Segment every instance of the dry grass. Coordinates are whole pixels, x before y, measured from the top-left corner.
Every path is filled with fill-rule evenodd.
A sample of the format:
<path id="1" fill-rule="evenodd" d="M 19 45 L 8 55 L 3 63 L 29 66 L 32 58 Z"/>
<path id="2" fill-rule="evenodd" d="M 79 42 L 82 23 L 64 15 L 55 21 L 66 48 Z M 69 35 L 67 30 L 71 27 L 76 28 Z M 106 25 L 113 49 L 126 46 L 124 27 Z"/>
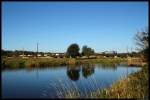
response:
<path id="1" fill-rule="evenodd" d="M 127 78 L 124 78 L 113 84 L 111 85 L 113 86 L 103 89 L 99 89 L 98 87 L 96 91 L 93 91 L 92 90 L 92 86 L 93 87 L 97 86 L 97 81 L 95 79 L 91 80 L 92 81 L 88 84 L 91 84 L 91 87 L 87 89 L 88 88 L 85 88 L 85 92 L 81 92 L 76 85 L 77 84 L 72 83 L 71 86 L 68 86 L 67 83 L 60 81 L 58 82 L 61 87 L 61 88 L 56 89 L 57 91 L 57 97 L 60 98 L 64 98 L 68 99 L 72 98 L 74 99 L 81 98 L 79 99 L 83 98 L 100 99 L 98 98 L 103 99 L 148 99 L 148 92 L 149 94 L 148 85 L 148 66 L 144 66 L 140 71 L 129 75 Z M 87 93 L 87 91 L 88 91 L 91 91 L 93 92 Z"/>
<path id="2" fill-rule="evenodd" d="M 101 97 L 108 98 L 115 98 L 128 99 L 126 98 L 131 99 L 141 99 L 148 98 L 148 91 L 149 93 L 148 87 L 149 89 L 148 84 L 149 80 L 148 79 L 148 65 L 146 66 L 144 66 L 142 70 L 138 72 L 134 73 L 130 75 L 126 78 L 125 79 L 121 79 L 121 80 L 113 84 L 110 88 L 106 89 L 105 89 L 100 93 L 102 94 L 99 94 L 99 90 L 95 91 L 94 94 L 99 96 L 101 99 Z"/>
<path id="3" fill-rule="evenodd" d="M 87 64 L 98 63 L 100 63 L 104 65 L 113 65 L 121 63 L 119 62 L 123 62 L 127 61 L 124 59 L 117 58 L 119 59 L 112 58 L 98 59 L 84 59 L 80 60 L 82 59 L 66 58 L 37 58 L 39 59 L 33 58 L 21 58 L 17 57 L 19 58 L 15 57 L 17 58 L 2 58 L 2 68 L 17 68 L 32 67 L 45 67 L 54 66 L 69 65 Z"/>

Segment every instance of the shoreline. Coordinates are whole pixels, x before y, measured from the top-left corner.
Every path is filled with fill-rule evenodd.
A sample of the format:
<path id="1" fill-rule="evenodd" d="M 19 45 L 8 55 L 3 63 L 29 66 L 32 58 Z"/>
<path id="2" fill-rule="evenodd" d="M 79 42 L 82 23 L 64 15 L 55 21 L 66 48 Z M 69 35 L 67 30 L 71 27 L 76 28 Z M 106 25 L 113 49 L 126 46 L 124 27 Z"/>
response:
<path id="1" fill-rule="evenodd" d="M 125 78 L 123 78 L 113 83 L 110 87 L 102 89 L 98 89 L 86 95 L 86 97 L 82 98 L 79 92 L 78 94 L 78 91 L 72 91 L 68 93 L 66 93 L 64 98 L 68 99 L 72 98 L 73 99 L 77 98 L 82 99 L 90 98 L 91 99 L 144 99 L 148 100 L 149 96 L 149 90 L 148 85 L 149 87 L 148 83 L 149 82 L 148 73 L 148 65 L 145 65 L 140 71 L 133 73 L 132 73 Z"/>
<path id="2" fill-rule="evenodd" d="M 48 66 L 46 67 L 50 66 L 49 67 L 53 66 L 57 66 L 72 65 L 88 64 L 95 64 L 99 63 L 104 65 L 108 65 L 115 66 L 115 65 L 120 63 L 122 62 L 126 63 L 128 61 L 124 58 L 103 58 L 91 59 L 87 59 L 71 58 L 37 58 L 39 59 L 31 58 L 3 58 L 2 61 L 2 69 L 5 68 L 24 68 L 28 67 L 26 68 L 31 67 L 31 68 L 34 67 L 44 67 Z"/>
<path id="3" fill-rule="evenodd" d="M 11 68 L 9 69 L 18 68 L 25 68 L 42 67 L 49 67 L 53 66 L 55 67 L 59 66 L 72 65 L 89 64 L 99 64 L 111 66 L 116 66 L 116 64 L 118 64 L 122 63 L 129 66 L 145 66 L 146 63 L 142 62 L 139 63 L 137 60 L 136 62 L 131 60 L 131 57 L 129 61 L 127 58 L 112 58 L 114 57 L 100 58 L 87 59 L 75 58 L 26 58 L 14 57 L 12 58 L 2 58 L 2 68 L 1 66 L 2 70 L 4 68 Z"/>
<path id="4" fill-rule="evenodd" d="M 115 98 L 120 99 L 118 98 L 123 99 L 132 99 L 130 98 L 135 99 L 133 98 L 142 99 L 148 99 L 148 81 L 149 83 L 148 74 L 148 65 L 146 65 L 139 71 L 131 74 L 125 78 L 121 79 L 118 81 L 114 83 L 108 88 L 102 89 L 103 90 L 98 90 L 90 94 L 96 95 L 95 96 L 91 98 L 106 98 L 113 99 Z"/>

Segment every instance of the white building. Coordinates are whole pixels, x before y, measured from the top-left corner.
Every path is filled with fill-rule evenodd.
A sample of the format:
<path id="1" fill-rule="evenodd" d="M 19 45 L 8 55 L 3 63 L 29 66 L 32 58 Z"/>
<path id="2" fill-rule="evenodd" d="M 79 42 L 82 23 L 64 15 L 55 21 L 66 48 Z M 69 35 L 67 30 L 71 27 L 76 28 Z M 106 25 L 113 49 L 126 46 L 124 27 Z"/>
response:
<path id="1" fill-rule="evenodd" d="M 36 55 L 39 57 L 42 55 L 40 54 Z"/>

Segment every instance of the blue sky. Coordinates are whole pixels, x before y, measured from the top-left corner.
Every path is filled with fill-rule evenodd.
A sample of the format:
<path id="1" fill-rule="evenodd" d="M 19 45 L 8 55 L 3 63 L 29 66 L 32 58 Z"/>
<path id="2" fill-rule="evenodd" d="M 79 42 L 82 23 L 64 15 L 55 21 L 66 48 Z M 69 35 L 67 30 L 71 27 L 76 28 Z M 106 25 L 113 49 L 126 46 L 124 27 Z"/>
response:
<path id="1" fill-rule="evenodd" d="M 142 29 L 148 26 L 148 2 L 2 2 L 2 48 L 8 50 L 20 50 L 24 48 L 26 50 L 36 51 L 36 43 L 39 42 L 39 51 L 62 52 L 66 52 L 68 46 L 73 43 L 77 43 L 81 49 L 83 45 L 87 45 L 95 50 L 95 52 L 100 52 L 108 50 L 115 50 L 118 52 L 126 52 L 126 47 L 135 49 L 135 43 L 133 38 L 137 31 Z"/>

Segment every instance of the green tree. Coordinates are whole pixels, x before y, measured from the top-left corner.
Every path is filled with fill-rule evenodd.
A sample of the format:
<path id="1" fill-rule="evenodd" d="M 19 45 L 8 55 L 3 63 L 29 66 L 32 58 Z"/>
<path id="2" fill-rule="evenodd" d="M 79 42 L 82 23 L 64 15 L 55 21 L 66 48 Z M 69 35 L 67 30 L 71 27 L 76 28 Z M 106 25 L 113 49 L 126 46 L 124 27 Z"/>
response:
<path id="1" fill-rule="evenodd" d="M 89 56 L 94 54 L 94 50 L 89 47 L 87 47 L 86 45 L 82 47 L 82 55 L 84 56 L 88 56 L 89 58 Z"/>
<path id="2" fill-rule="evenodd" d="M 74 58 L 77 56 L 79 56 L 79 52 L 80 48 L 79 48 L 78 44 L 74 44 L 76 43 L 72 44 L 68 47 L 67 52 L 67 56 L 70 56 Z"/>
<path id="3" fill-rule="evenodd" d="M 136 36 L 135 34 L 135 39 L 137 47 L 137 49 L 139 52 L 140 53 L 141 53 L 143 57 L 144 55 L 144 57 L 147 61 L 149 57 L 149 34 L 148 30 L 148 29 L 141 32 L 137 32 Z"/>

